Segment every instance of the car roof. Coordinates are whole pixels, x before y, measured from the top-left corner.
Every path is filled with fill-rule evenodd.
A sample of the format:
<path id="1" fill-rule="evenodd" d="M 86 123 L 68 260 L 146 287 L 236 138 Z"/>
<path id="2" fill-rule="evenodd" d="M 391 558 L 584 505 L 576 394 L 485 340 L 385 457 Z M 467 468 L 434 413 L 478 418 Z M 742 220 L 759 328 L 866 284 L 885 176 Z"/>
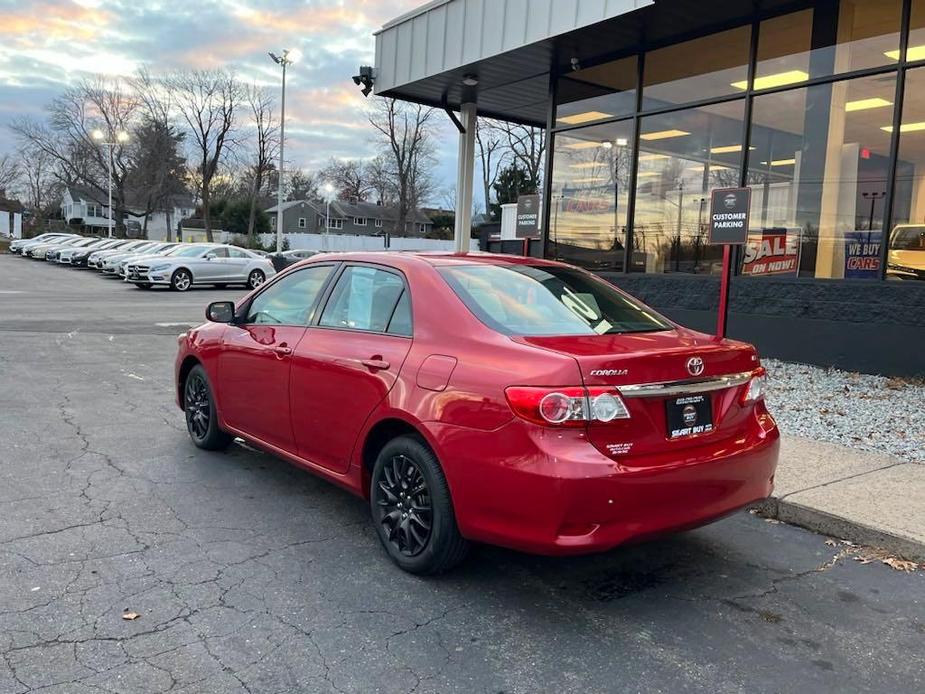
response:
<path id="1" fill-rule="evenodd" d="M 480 264 L 509 266 L 514 265 L 552 266 L 564 267 L 565 264 L 550 260 L 514 255 L 477 252 L 459 253 L 419 251 L 398 251 L 384 252 L 350 252 L 328 253 L 322 252 L 304 261 L 306 264 L 327 261 L 376 263 L 398 267 L 425 264 L 436 267 Z"/>

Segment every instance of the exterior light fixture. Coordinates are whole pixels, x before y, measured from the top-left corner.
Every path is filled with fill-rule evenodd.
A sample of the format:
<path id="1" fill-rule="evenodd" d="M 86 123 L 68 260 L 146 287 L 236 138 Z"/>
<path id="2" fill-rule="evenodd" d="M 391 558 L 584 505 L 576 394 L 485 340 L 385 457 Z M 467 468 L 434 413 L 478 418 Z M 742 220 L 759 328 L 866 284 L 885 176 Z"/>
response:
<path id="1" fill-rule="evenodd" d="M 462 84 L 466 86 L 473 87 L 477 86 L 479 83 L 479 79 L 477 75 L 472 74 L 468 74 L 463 77 Z"/>

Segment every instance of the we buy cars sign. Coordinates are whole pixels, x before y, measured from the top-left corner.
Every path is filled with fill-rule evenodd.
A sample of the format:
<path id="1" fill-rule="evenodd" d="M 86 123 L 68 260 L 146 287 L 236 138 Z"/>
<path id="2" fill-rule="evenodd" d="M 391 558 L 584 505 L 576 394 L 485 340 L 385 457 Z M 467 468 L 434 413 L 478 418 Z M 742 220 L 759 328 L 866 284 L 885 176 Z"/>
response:
<path id="1" fill-rule="evenodd" d="M 801 245 L 801 230 L 773 229 L 765 230 L 759 235 L 750 234 L 744 248 L 742 275 L 761 276 L 772 275 L 776 276 L 787 275 L 796 276 L 799 269 Z"/>

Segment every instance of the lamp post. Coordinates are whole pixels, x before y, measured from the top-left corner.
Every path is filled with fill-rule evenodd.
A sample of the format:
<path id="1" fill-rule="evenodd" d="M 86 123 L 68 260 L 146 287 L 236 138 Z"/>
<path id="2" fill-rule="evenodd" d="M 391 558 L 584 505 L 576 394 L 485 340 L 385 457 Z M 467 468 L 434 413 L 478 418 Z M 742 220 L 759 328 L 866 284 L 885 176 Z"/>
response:
<path id="1" fill-rule="evenodd" d="M 128 133 L 120 130 L 114 133 L 110 131 L 108 139 L 105 132 L 99 129 L 95 129 L 91 134 L 92 137 L 99 145 L 108 147 L 107 158 L 108 186 L 108 238 L 112 238 L 113 234 L 112 187 L 112 172 L 113 146 L 122 145 L 128 141 L 129 137 Z"/>
<path id="2" fill-rule="evenodd" d="M 288 65 L 295 63 L 301 56 L 301 52 L 297 49 L 285 49 L 279 57 L 272 52 L 268 54 L 274 62 L 282 67 L 280 128 L 280 153 L 278 171 L 278 195 L 276 237 L 276 252 L 281 254 L 282 246 L 284 172 L 284 146 L 285 138 L 284 134 L 285 120 L 286 69 Z"/>

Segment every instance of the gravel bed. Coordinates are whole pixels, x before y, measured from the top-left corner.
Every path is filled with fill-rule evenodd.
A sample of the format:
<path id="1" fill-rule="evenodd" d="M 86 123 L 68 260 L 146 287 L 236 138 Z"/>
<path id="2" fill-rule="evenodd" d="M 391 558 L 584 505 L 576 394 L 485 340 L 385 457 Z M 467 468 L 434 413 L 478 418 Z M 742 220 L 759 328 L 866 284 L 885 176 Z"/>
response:
<path id="1" fill-rule="evenodd" d="M 910 462 L 925 463 L 925 382 L 875 376 L 767 359 L 761 361 L 768 371 L 767 403 L 782 432 L 860 449 L 887 453 Z"/>

